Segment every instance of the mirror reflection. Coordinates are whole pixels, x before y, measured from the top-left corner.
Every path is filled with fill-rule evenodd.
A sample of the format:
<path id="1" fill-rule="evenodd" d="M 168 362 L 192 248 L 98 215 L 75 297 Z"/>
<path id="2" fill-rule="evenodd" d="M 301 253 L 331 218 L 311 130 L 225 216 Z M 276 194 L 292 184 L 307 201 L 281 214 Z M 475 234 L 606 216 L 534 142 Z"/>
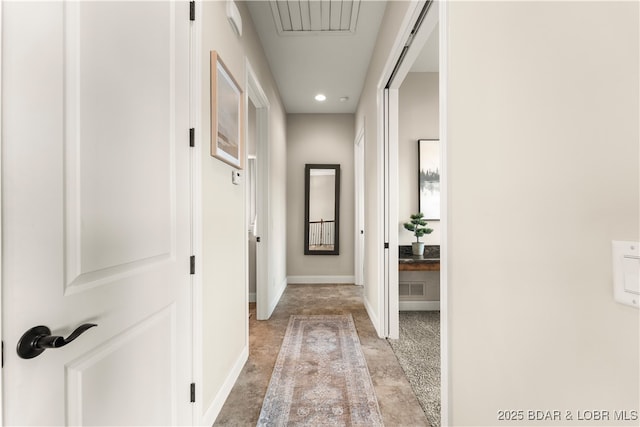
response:
<path id="1" fill-rule="evenodd" d="M 339 199 L 340 177 L 340 164 L 305 164 L 305 255 L 339 255 Z"/>

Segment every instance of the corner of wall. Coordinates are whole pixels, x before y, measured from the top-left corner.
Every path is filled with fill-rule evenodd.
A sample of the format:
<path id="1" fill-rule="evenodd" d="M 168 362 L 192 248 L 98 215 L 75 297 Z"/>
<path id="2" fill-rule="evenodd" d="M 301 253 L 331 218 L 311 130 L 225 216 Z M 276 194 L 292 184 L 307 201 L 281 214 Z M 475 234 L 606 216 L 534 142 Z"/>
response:
<path id="1" fill-rule="evenodd" d="M 242 351 L 233 366 L 221 387 L 209 407 L 205 409 L 201 422 L 196 422 L 195 425 L 207 426 L 211 426 L 213 425 L 243 368 L 248 359 L 249 353 L 248 345 Z"/>
<path id="2" fill-rule="evenodd" d="M 379 338 L 385 338 L 384 329 L 383 325 L 380 322 L 380 320 L 377 314 L 373 309 L 365 292 L 363 297 L 365 308 L 374 327 Z"/>
<path id="3" fill-rule="evenodd" d="M 265 320 L 269 318 L 273 313 L 280 300 L 286 289 L 287 285 L 287 279 L 286 276 L 280 284 L 275 290 L 273 297 L 269 302 L 268 307 L 268 311 L 267 315 L 265 319 L 259 319 L 261 320 Z"/>

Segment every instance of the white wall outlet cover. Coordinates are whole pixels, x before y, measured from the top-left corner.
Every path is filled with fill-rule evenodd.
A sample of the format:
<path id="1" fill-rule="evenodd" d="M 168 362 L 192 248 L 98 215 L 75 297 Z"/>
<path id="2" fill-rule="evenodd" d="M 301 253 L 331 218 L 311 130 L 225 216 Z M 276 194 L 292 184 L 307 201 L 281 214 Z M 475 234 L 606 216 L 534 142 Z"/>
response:
<path id="1" fill-rule="evenodd" d="M 237 7 L 237 6 L 233 0 L 227 0 L 226 10 L 227 16 L 232 28 L 236 35 L 240 37 L 242 34 L 242 20 L 241 15 Z"/>
<path id="2" fill-rule="evenodd" d="M 613 279 L 614 285 L 614 301 L 635 307 L 640 309 L 640 242 L 624 241 L 612 241 L 612 248 Z"/>

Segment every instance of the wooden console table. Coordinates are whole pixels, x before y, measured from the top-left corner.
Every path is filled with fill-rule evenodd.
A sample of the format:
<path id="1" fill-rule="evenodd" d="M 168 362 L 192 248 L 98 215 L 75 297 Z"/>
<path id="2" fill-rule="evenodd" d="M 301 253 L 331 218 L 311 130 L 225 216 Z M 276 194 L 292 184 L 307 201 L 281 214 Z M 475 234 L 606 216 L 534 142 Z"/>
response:
<path id="1" fill-rule="evenodd" d="M 424 255 L 421 256 L 412 254 L 411 246 L 399 246 L 399 271 L 440 271 L 440 255 L 439 246 L 425 246 Z"/>

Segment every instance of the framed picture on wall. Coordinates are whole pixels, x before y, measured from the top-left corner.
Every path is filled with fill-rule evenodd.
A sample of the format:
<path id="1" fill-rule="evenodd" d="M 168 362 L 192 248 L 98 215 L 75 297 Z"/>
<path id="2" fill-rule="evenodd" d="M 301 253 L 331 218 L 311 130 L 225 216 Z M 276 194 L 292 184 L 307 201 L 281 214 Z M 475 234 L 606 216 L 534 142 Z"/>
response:
<path id="1" fill-rule="evenodd" d="M 429 220 L 440 220 L 440 140 L 418 139 L 419 177 L 419 209 L 424 215 L 424 219 Z"/>
<path id="2" fill-rule="evenodd" d="M 243 153 L 244 148 L 242 120 L 244 108 L 244 99 L 242 90 L 216 51 L 211 51 L 210 65 L 211 73 L 211 155 L 238 169 L 243 169 Z"/>

